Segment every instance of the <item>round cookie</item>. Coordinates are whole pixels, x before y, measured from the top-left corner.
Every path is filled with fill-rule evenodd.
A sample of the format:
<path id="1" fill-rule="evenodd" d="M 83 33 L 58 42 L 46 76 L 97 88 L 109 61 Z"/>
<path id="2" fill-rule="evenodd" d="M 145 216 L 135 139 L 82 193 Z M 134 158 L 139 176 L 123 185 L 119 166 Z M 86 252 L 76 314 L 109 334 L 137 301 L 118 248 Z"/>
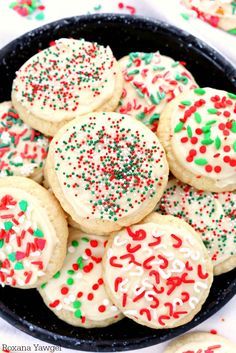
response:
<path id="1" fill-rule="evenodd" d="M 104 235 L 128 225 L 138 222 L 153 210 L 164 192 L 168 177 L 168 167 L 164 150 L 155 134 L 142 124 L 132 117 L 115 113 L 91 113 L 69 123 L 61 129 L 51 142 L 45 169 L 46 179 L 49 185 L 65 210 L 73 219 L 73 227 L 77 224 L 83 231 L 93 234 Z"/>
<path id="2" fill-rule="evenodd" d="M 49 142 L 49 139 L 23 122 L 19 117 L 16 111 L 12 106 L 11 102 L 0 103 L 0 177 L 13 176 L 20 176 L 29 177 L 38 182 L 42 182 L 42 173 L 47 154 Z"/>
<path id="3" fill-rule="evenodd" d="M 205 332 L 195 332 L 193 333 L 187 334 L 176 339 L 172 341 L 164 352 L 165 353 L 236 353 L 236 344 L 223 337 L 219 335 L 212 334 Z"/>
<path id="4" fill-rule="evenodd" d="M 160 114 L 168 102 L 169 102 L 185 90 L 198 87 L 193 77 L 181 62 L 175 61 L 171 58 L 160 54 L 159 52 L 151 53 L 144 53 L 138 52 L 136 53 L 132 53 L 118 61 L 122 69 L 124 80 L 124 86 L 122 95 L 117 110 L 117 112 L 134 116 L 136 118 L 152 129 L 152 131 L 156 131 Z"/>
<path id="5" fill-rule="evenodd" d="M 70 227 L 69 234 L 68 249 L 66 258 L 60 271 L 51 279 L 46 283 L 42 285 L 39 291 L 46 305 L 62 320 L 74 326 L 79 326 L 88 328 L 97 327 L 104 327 L 118 321 L 123 317 L 117 307 L 112 304 L 106 293 L 105 287 L 103 283 L 102 270 L 102 258 L 105 248 L 107 242 L 104 237 L 85 234 Z"/>
<path id="6" fill-rule="evenodd" d="M 218 275 L 231 270 L 236 267 L 236 216 L 235 212 L 236 206 L 236 194 L 232 192 L 215 193 L 200 191 L 175 179 L 169 181 L 163 196 L 158 205 L 157 212 L 164 214 L 169 214 L 181 218 L 191 225 L 201 236 L 210 256 L 214 266 L 214 273 Z"/>
<path id="7" fill-rule="evenodd" d="M 198 17 L 208 23 L 214 27 L 220 28 L 226 31 L 231 34 L 236 35 L 236 8 L 235 1 L 233 0 L 183 0 L 186 6 L 195 11 Z"/>
<path id="8" fill-rule="evenodd" d="M 27 288 L 35 288 L 49 279 L 59 270 L 64 260 L 66 253 L 66 245 L 68 234 L 68 229 L 64 214 L 59 204 L 53 195 L 35 182 L 27 178 L 10 176 L 10 177 L 0 179 L 0 283 L 2 286 L 7 285 L 24 289 Z"/>
<path id="9" fill-rule="evenodd" d="M 111 299 L 126 316 L 143 325 L 156 329 L 171 328 L 179 326 L 191 321 L 195 315 L 199 312 L 209 293 L 213 278 L 213 270 L 211 261 L 199 236 L 187 223 L 173 216 L 164 216 L 153 212 L 139 224 L 123 229 L 112 236 L 108 243 L 106 252 L 103 259 L 104 279 L 106 287 Z"/>
<path id="10" fill-rule="evenodd" d="M 167 157 L 171 171 L 178 179 L 199 189 L 214 192 L 231 191 L 236 190 L 236 95 L 220 90 L 209 88 L 198 88 L 194 90 L 186 92 L 177 98 L 166 107 L 161 116 L 158 131 L 158 135 L 167 153 Z"/>
<path id="11" fill-rule="evenodd" d="M 116 108 L 122 92 L 123 78 L 118 64 L 109 47 L 104 47 L 96 43 L 87 42 L 83 40 L 67 39 L 61 39 L 56 41 L 54 45 L 38 53 L 28 60 L 19 70 L 13 83 L 12 94 L 12 101 L 20 116 L 29 125 L 47 135 L 54 136 L 58 129 L 71 120 L 77 117 L 92 111 L 111 111 Z"/>

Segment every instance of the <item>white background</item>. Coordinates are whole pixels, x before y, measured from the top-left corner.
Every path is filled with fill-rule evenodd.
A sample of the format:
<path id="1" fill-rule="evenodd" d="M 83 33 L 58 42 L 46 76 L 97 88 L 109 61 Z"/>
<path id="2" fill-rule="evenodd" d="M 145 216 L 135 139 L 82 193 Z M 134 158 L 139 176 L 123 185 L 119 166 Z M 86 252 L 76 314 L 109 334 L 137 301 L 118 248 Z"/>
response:
<path id="1" fill-rule="evenodd" d="M 94 11 L 94 6 L 101 5 L 101 10 L 98 12 L 113 12 L 130 13 L 126 6 L 134 6 L 138 14 L 155 17 L 164 20 L 182 28 L 203 39 L 223 53 L 229 59 L 236 65 L 236 37 L 217 29 L 211 28 L 208 24 L 204 23 L 199 20 L 192 17 L 187 21 L 182 18 L 181 13 L 189 13 L 189 11 L 182 7 L 179 0 L 123 0 L 124 9 L 119 9 L 117 0 L 68 0 L 64 1 L 52 0 L 45 0 L 42 2 L 46 5 L 45 16 L 45 20 L 41 21 L 31 20 L 21 17 L 8 7 L 11 1 L 5 0 L 0 0 L 0 48 L 11 40 L 28 31 L 45 23 L 64 17 L 83 14 Z M 221 310 L 211 318 L 204 323 L 198 326 L 194 331 L 206 331 L 215 330 L 236 343 L 236 297 Z M 4 343 L 10 345 L 32 345 L 32 351 L 34 351 L 32 343 L 36 343 L 48 345 L 29 336 L 15 329 L 1 319 L 0 320 L 0 344 Z M 140 353 L 162 353 L 167 344 L 162 344 L 139 350 Z M 62 349 L 62 352 L 73 352 L 70 350 Z"/>

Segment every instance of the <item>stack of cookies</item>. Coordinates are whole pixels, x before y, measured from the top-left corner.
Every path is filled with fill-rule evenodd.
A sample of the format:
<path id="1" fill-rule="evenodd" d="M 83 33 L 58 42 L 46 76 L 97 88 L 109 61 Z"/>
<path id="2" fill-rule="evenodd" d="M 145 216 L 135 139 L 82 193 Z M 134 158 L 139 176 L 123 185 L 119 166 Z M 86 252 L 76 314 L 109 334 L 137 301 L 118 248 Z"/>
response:
<path id="1" fill-rule="evenodd" d="M 117 62 L 110 48 L 83 40 L 61 39 L 28 60 L 18 71 L 12 87 L 12 102 L 0 103 L 0 284 L 24 289 L 37 288 L 47 306 L 62 320 L 72 325 L 86 328 L 107 326 L 126 316 L 140 324 L 156 329 L 177 327 L 191 321 L 200 310 L 209 293 L 214 276 L 223 273 L 236 267 L 236 140 L 236 95 L 220 90 L 199 87 L 183 62 L 177 62 L 159 53 L 131 53 Z"/>

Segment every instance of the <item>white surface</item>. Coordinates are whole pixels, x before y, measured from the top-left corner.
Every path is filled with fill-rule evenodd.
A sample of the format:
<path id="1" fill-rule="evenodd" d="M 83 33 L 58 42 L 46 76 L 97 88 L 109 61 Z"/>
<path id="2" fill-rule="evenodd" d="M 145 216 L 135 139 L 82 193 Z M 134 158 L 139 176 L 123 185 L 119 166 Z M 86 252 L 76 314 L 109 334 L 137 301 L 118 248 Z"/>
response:
<path id="1" fill-rule="evenodd" d="M 124 8 L 119 11 L 118 6 L 119 0 L 68 0 L 64 1 L 52 0 L 45 0 L 46 9 L 45 13 L 46 17 L 44 21 L 29 20 L 20 16 L 8 8 L 10 1 L 4 0 L 0 0 L 0 47 L 22 34 L 34 28 L 57 19 L 74 15 L 85 14 L 89 12 L 94 12 L 93 7 L 100 4 L 102 5 L 101 12 L 114 12 L 129 13 L 129 10 Z M 188 13 L 188 10 L 181 8 L 179 0 L 123 0 L 124 6 L 135 6 L 138 14 L 150 16 L 162 19 L 182 28 L 203 39 L 216 48 L 229 58 L 236 64 L 236 36 L 232 36 L 219 30 L 212 28 L 207 24 L 197 19 L 192 18 L 188 21 L 184 20 L 179 13 Z M 204 323 L 198 326 L 194 331 L 199 330 L 209 331 L 213 329 L 236 343 L 235 329 L 236 325 L 236 297 L 220 311 Z M 0 319 L 0 345 L 4 343 L 12 346 L 17 345 L 30 345 L 32 353 L 37 350 L 34 344 L 44 346 L 44 350 L 49 351 L 48 344 L 41 341 L 36 340 L 12 327 Z M 149 353 L 162 353 L 166 344 L 159 345 L 132 352 Z M 73 351 L 62 348 L 62 352 L 73 352 Z"/>

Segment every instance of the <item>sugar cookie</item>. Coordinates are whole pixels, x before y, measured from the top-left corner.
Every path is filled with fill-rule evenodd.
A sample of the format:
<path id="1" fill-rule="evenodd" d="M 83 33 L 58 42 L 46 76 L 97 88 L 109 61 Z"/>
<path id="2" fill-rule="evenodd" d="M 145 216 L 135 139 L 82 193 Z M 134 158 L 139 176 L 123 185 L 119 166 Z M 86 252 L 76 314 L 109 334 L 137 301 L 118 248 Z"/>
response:
<path id="1" fill-rule="evenodd" d="M 165 353 L 236 353 L 236 344 L 223 337 L 219 335 L 212 334 L 205 332 L 195 332 L 193 333 L 187 334 L 178 338 L 171 342 L 171 343 L 164 352 Z"/>
<path id="2" fill-rule="evenodd" d="M 47 154 L 49 142 L 49 139 L 37 131 L 33 129 L 22 121 L 10 102 L 0 103 L 0 177 L 13 176 L 22 176 L 29 177 L 38 182 L 42 182 L 42 173 Z"/>
<path id="3" fill-rule="evenodd" d="M 118 64 L 109 47 L 104 47 L 96 43 L 87 42 L 83 40 L 67 39 L 61 39 L 56 41 L 54 45 L 38 53 L 28 60 L 19 70 L 13 83 L 12 96 L 12 101 L 20 116 L 29 125 L 47 135 L 55 135 L 58 129 L 66 123 L 71 120 L 86 113 L 93 111 L 111 111 L 115 109 L 117 105 L 122 92 L 123 78 Z"/>
<path id="4" fill-rule="evenodd" d="M 234 0 L 183 0 L 186 6 L 196 12 L 198 17 L 208 23 L 214 27 L 220 28 L 226 31 L 231 34 L 236 35 L 236 5 Z"/>
<path id="5" fill-rule="evenodd" d="M 62 320 L 72 325 L 89 328 L 96 327 L 105 327 L 122 318 L 121 314 L 117 307 L 112 304 L 106 293 L 102 275 L 102 259 L 107 241 L 104 237 L 85 234 L 77 230 L 70 228 L 70 232 L 67 255 L 61 270 L 51 279 L 46 283 L 42 285 L 39 291 L 46 305 Z"/>
<path id="6" fill-rule="evenodd" d="M 173 216 L 164 216 L 153 212 L 139 224 L 123 229 L 112 236 L 107 245 L 107 249 L 103 259 L 105 284 L 111 299 L 119 308 L 127 316 L 140 324 L 157 329 L 177 327 L 191 321 L 195 315 L 199 312 L 209 293 L 213 277 L 213 269 L 211 261 L 199 236 L 187 223 Z"/>
<path id="7" fill-rule="evenodd" d="M 134 116 L 136 118 L 152 129 L 152 131 L 156 131 L 160 114 L 168 102 L 169 102 L 185 90 L 198 87 L 193 77 L 187 69 L 180 62 L 176 61 L 169 57 L 161 55 L 159 52 L 151 53 L 144 53 L 138 52 L 136 53 L 131 53 L 127 56 L 121 59 L 119 63 L 122 69 L 124 80 L 124 86 L 123 91 L 117 112 Z"/>
<path id="8" fill-rule="evenodd" d="M 47 182 L 65 210 L 79 226 L 82 230 L 92 234 L 104 235 L 128 225 L 138 222 L 153 210 L 163 193 L 168 180 L 168 167 L 164 150 L 155 134 L 142 124 L 132 117 L 115 113 L 91 113 L 73 121 L 62 128 L 51 142 L 45 169 Z"/>
<path id="9" fill-rule="evenodd" d="M 66 245 L 68 234 L 68 230 L 63 211 L 54 196 L 41 186 L 29 179 L 21 177 L 13 177 L 9 177 L 0 179 L 0 282 L 1 286 L 8 285 L 21 288 L 32 288 L 36 287 L 50 278 L 59 270 L 64 260 L 66 252 Z"/>
<path id="10" fill-rule="evenodd" d="M 206 247 L 213 262 L 215 274 L 220 274 L 231 270 L 236 267 L 236 194 L 232 192 L 215 193 L 200 191 L 190 186 L 180 182 L 175 179 L 169 181 L 163 196 L 158 205 L 157 212 L 164 214 L 169 214 L 181 218 L 191 225 L 201 236 Z"/>
<path id="11" fill-rule="evenodd" d="M 213 192 L 230 191 L 236 190 L 236 95 L 220 90 L 209 88 L 199 88 L 184 93 L 168 105 L 161 116 L 158 131 L 158 135 L 167 153 L 167 157 L 171 171 L 178 179 L 199 189 Z"/>

